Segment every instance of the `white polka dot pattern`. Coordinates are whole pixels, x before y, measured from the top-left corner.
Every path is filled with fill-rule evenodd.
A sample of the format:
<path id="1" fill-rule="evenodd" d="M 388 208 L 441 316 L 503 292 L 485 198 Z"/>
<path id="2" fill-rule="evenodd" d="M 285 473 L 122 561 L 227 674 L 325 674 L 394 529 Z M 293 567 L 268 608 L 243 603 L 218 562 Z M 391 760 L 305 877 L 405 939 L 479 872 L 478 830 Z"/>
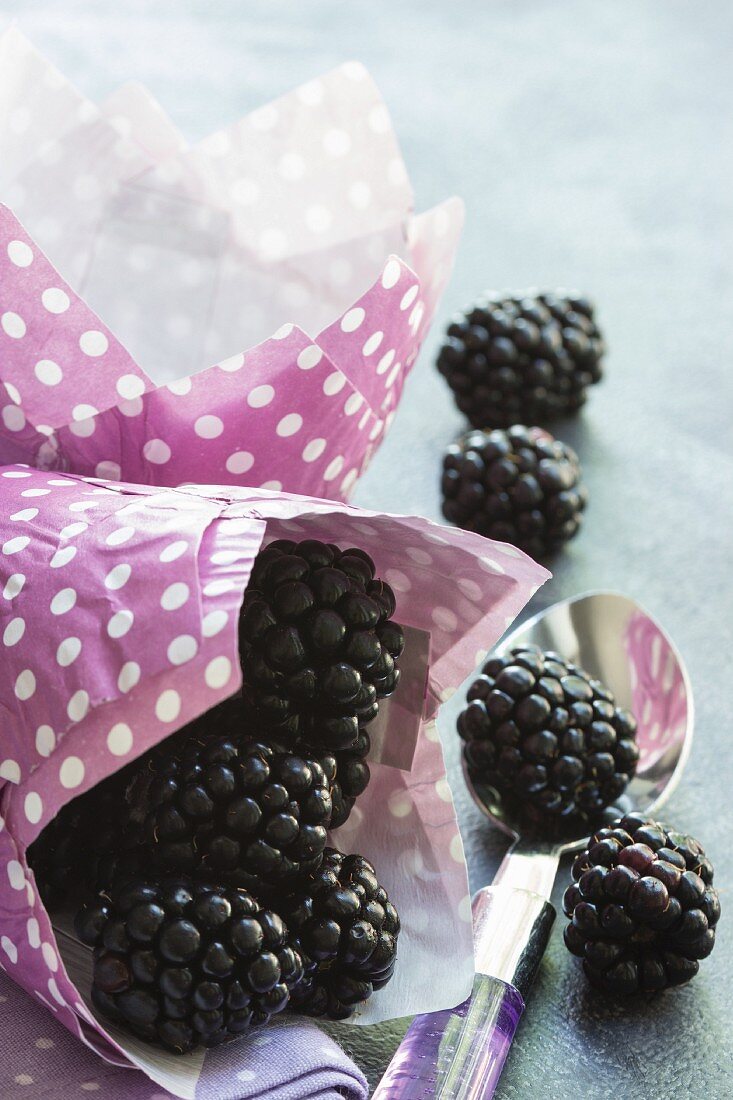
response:
<path id="1" fill-rule="evenodd" d="M 117 404 L 120 395 L 141 394 L 151 385 L 139 368 L 89 308 L 58 275 L 35 243 L 27 235 L 10 212 L 3 207 L 0 211 L 0 284 L 2 288 L 0 327 L 0 351 L 5 386 L 0 385 L 0 455 L 2 459 L 2 432 L 21 433 L 25 446 L 44 447 L 44 459 L 57 444 L 38 439 L 37 424 L 50 425 L 55 429 L 74 422 L 80 438 L 95 431 L 86 424 L 98 411 Z M 13 239 L 34 257 L 30 264 L 15 265 L 9 246 Z M 85 406 L 78 406 L 79 372 L 83 370 Z M 92 369 L 83 362 L 95 363 Z"/>
<path id="2" fill-rule="evenodd" d="M 462 217 L 455 202 L 413 219 L 411 192 L 387 112 L 364 69 L 356 81 L 348 64 L 219 132 L 185 153 L 160 111 L 107 116 L 63 84 L 47 93 L 82 108 L 79 125 L 44 146 L 42 187 L 29 167 L 16 191 L 17 209 L 39 241 L 32 240 L 9 210 L 0 209 L 0 358 L 0 461 L 26 460 L 47 469 L 59 467 L 88 476 L 172 486 L 194 479 L 210 483 L 281 485 L 287 490 L 347 498 L 386 432 L 447 278 Z M 108 223 L 121 183 L 142 175 L 148 185 L 124 193 L 140 237 L 112 259 Z M 150 222 L 179 233 L 180 265 L 171 278 L 161 279 Z M 187 251 L 225 210 L 234 231 L 211 264 Z M 104 320 L 89 310 L 73 290 L 74 276 L 83 272 Z M 252 296 L 262 265 L 284 263 L 268 277 L 262 303 Z M 326 439 L 324 451 L 315 462 L 302 459 L 304 445 L 315 436 Z M 168 364 L 157 389 L 139 363 L 157 371 L 161 353 Z M 249 350 L 231 355 L 232 339 L 251 339 Z M 90 167 L 83 145 L 94 133 L 96 155 Z M 218 365 L 200 372 L 201 345 Z M 29 115 L 26 143 L 45 123 Z M 239 309 L 245 286 L 254 330 Z M 189 221 L 182 218 L 180 198 L 193 199 Z M 48 211 L 55 195 L 75 209 Z M 94 265 L 107 255 L 106 284 Z M 71 277 L 65 283 L 45 254 Z M 347 427 L 343 419 L 360 411 L 359 420 Z M 343 457 L 343 473 L 327 475 Z M 408 263 L 389 255 L 399 249 Z"/>
<path id="3" fill-rule="evenodd" d="M 0 275 L 7 321 L 0 330 L 0 354 L 4 363 L 5 397 L 0 396 L 0 458 L 18 457 L 18 446 L 34 462 L 108 479 L 168 485 L 191 481 L 269 483 L 337 498 L 349 493 L 383 436 L 425 329 L 417 333 L 402 303 L 413 300 L 419 288 L 411 271 L 396 258 L 390 259 L 377 283 L 358 302 L 321 333 L 316 344 L 297 326 L 284 326 L 267 342 L 230 361 L 156 390 L 124 349 L 65 283 L 62 290 L 60 277 L 7 210 L 0 210 L 0 244 L 9 241 L 0 254 Z M 35 257 L 29 266 L 13 264 L 7 249 L 13 241 L 23 244 Z M 43 283 L 53 284 L 46 299 L 55 309 L 37 307 L 38 290 Z M 357 431 L 343 419 L 363 409 Z M 323 447 L 315 459 L 307 442 L 323 438 Z M 78 404 L 79 370 L 84 370 L 84 404 Z M 51 425 L 50 435 L 38 432 L 37 424 Z M 348 480 L 336 480 L 342 469 L 351 471 Z M 244 436 L 249 444 L 246 452 L 238 446 Z M 124 432 L 120 431 L 119 416 L 125 416 Z M 25 320 L 21 331 L 16 316 Z"/>

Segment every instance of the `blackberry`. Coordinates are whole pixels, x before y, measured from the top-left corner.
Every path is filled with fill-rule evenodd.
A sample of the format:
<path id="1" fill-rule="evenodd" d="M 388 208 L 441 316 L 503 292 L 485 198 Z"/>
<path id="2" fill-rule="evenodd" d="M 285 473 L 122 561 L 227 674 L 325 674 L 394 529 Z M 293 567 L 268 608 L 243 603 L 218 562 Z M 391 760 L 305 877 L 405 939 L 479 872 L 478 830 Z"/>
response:
<path id="1" fill-rule="evenodd" d="M 543 652 L 537 646 L 522 645 L 503 656 L 491 656 L 467 693 L 467 705 L 458 717 L 458 731 L 464 742 L 464 757 L 472 783 L 492 787 L 520 813 L 529 826 L 576 828 L 579 820 L 591 821 L 620 797 L 635 772 L 639 754 L 635 739 L 637 723 L 629 711 L 617 707 L 611 692 L 586 672 L 552 652 Z"/>
<path id="2" fill-rule="evenodd" d="M 46 907 L 52 909 L 62 904 L 68 896 L 83 889 L 85 876 L 85 867 L 81 856 L 80 839 L 84 833 L 87 822 L 86 815 L 76 804 L 81 798 L 64 805 L 54 819 L 50 821 L 28 849 L 27 856 L 28 864 L 33 872 L 38 889 Z"/>
<path id="3" fill-rule="evenodd" d="M 134 773 L 134 765 L 128 765 L 65 805 L 39 835 L 27 851 L 28 861 L 33 871 L 39 891 L 47 908 L 55 908 L 95 888 L 99 870 L 112 860 L 116 863 L 126 860 L 129 852 L 137 846 L 137 836 L 135 830 L 121 823 L 125 787 Z"/>
<path id="4" fill-rule="evenodd" d="M 142 876 L 119 883 L 79 911 L 74 924 L 79 938 L 94 949 L 92 1001 L 102 1014 L 123 1025 L 144 1040 L 158 1043 L 179 1054 L 200 1045 L 214 1046 L 237 1038 L 286 1008 L 291 992 L 303 976 L 302 960 L 280 916 L 265 909 L 244 889 L 206 883 L 185 877 L 159 881 Z"/>
<path id="5" fill-rule="evenodd" d="M 146 765 L 168 752 L 174 743 L 183 743 L 192 737 L 209 738 L 219 733 L 239 733 L 244 724 L 241 699 L 233 697 L 217 705 L 147 753 L 145 757 L 132 762 L 65 805 L 29 848 L 28 858 L 46 906 L 52 908 L 78 897 L 86 891 L 99 889 L 117 875 L 143 870 L 145 858 L 140 849 L 140 829 L 127 817 L 126 792 L 129 785 Z"/>
<path id="6" fill-rule="evenodd" d="M 327 849 L 321 866 L 284 905 L 283 912 L 303 958 L 306 976 L 292 993 L 291 1005 L 306 1014 L 341 1019 L 351 1016 L 356 1006 L 389 981 L 394 970 L 400 925 L 399 916 L 378 881 L 373 866 L 361 855 L 346 856 L 334 849 Z"/>
<path id="7" fill-rule="evenodd" d="M 374 564 L 369 556 L 357 548 L 343 549 L 311 539 L 298 543 L 282 540 L 272 543 L 258 555 L 244 599 L 240 621 L 240 651 L 244 682 L 242 693 L 262 724 L 279 738 L 304 739 L 308 744 L 322 746 L 330 750 L 347 748 L 356 742 L 360 729 L 378 714 L 378 700 L 393 693 L 399 678 L 397 662 L 404 646 L 403 631 L 391 618 L 395 610 L 395 598 L 390 586 L 376 577 Z"/>
<path id="8" fill-rule="evenodd" d="M 587 491 L 581 480 L 581 470 L 576 454 L 569 447 L 542 430 L 516 425 L 508 430 L 472 431 L 447 448 L 444 458 L 442 479 L 443 513 L 448 520 L 460 527 L 500 541 L 511 543 L 539 559 L 556 550 L 578 532 L 587 500 Z"/>
<path id="9" fill-rule="evenodd" d="M 464 314 L 458 315 L 448 327 L 446 340 L 439 353 L 437 365 L 453 391 L 457 406 L 475 428 L 508 427 L 519 420 L 540 424 L 555 417 L 575 412 L 586 400 L 588 387 L 600 380 L 602 373 L 603 339 L 594 319 L 592 303 L 576 294 L 560 291 L 553 294 L 528 292 L 515 295 L 490 295 L 480 300 Z"/>
<path id="10" fill-rule="evenodd" d="M 132 820 L 141 830 L 142 841 L 154 866 L 164 872 L 178 871 L 224 879 L 263 895 L 319 867 L 326 841 L 326 831 L 331 821 L 332 801 L 323 770 L 317 759 L 285 752 L 249 737 L 207 736 L 202 730 L 186 739 L 176 737 L 149 756 L 126 792 Z"/>
<path id="11" fill-rule="evenodd" d="M 614 994 L 652 993 L 687 981 L 699 971 L 699 960 L 708 956 L 714 947 L 716 926 L 720 915 L 720 901 L 713 885 L 714 869 L 699 843 L 641 815 L 629 814 L 592 835 L 585 850 L 575 859 L 572 870 L 573 884 L 564 892 L 564 910 L 570 921 L 563 934 L 569 951 L 583 960 L 584 973 L 595 986 Z"/>
<path id="12" fill-rule="evenodd" d="M 344 824 L 349 818 L 357 797 L 365 791 L 370 780 L 370 769 L 366 760 L 371 747 L 371 741 L 367 730 L 360 730 L 356 743 L 348 749 L 319 755 L 319 760 L 323 768 L 332 796 L 332 808 L 331 828 L 334 829 Z"/>

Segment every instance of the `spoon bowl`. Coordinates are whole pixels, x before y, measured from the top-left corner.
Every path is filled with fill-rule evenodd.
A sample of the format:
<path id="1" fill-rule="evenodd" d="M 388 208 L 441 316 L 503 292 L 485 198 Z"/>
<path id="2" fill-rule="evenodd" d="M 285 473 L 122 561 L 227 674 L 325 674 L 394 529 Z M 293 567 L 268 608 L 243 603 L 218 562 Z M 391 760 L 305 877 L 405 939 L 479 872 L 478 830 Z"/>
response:
<path id="1" fill-rule="evenodd" d="M 496 650 L 501 655 L 522 644 L 533 644 L 559 654 L 562 658 L 578 665 L 612 691 L 617 704 L 630 710 L 637 719 L 637 744 L 641 750 L 636 774 L 614 807 L 613 817 L 633 810 L 652 816 L 677 786 L 691 747 L 694 712 L 691 686 L 683 660 L 670 638 L 649 613 L 629 597 L 612 591 L 593 591 L 562 601 L 535 615 L 505 637 Z M 518 842 L 521 837 L 535 849 L 560 854 L 578 850 L 587 838 L 588 828 L 580 825 L 577 834 L 555 838 L 524 835 L 524 825 L 493 787 L 473 782 L 463 762 L 465 782 L 477 807 L 499 828 Z"/>

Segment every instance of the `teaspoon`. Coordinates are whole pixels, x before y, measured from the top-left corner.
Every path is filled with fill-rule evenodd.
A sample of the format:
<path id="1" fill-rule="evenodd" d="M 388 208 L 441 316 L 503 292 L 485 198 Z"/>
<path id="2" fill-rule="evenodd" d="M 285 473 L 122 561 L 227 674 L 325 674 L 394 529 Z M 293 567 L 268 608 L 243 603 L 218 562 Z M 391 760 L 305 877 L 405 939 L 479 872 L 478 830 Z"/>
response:
<path id="1" fill-rule="evenodd" d="M 372 1100 L 483 1100 L 493 1095 L 525 1006 L 525 999 L 543 955 L 556 914 L 549 900 L 561 856 L 581 849 L 589 830 L 557 840 L 523 832 L 523 825 L 493 788 L 473 784 L 464 766 L 464 776 L 477 807 L 513 841 L 491 885 L 477 892 L 472 904 L 476 979 L 471 997 L 457 1008 L 415 1017 L 375 1093 Z M 634 810 L 652 817 L 677 785 L 690 750 L 693 727 L 693 699 L 688 675 L 678 650 L 652 616 L 631 599 L 615 592 L 594 591 L 557 603 L 520 625 L 496 647 L 500 654 L 522 644 L 534 644 L 580 666 L 611 689 L 618 705 L 630 709 L 637 719 L 640 756 L 636 774 L 616 805 L 619 815 Z"/>

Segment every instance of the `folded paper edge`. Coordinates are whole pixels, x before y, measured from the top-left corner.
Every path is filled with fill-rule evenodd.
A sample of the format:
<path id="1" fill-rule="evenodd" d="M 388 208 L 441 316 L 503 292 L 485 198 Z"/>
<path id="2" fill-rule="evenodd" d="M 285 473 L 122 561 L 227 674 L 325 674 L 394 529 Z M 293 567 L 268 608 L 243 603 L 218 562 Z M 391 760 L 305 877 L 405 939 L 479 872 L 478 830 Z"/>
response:
<path id="1" fill-rule="evenodd" d="M 349 313 L 381 286 L 386 286 L 385 279 L 394 264 L 414 279 L 420 288 L 424 289 L 424 282 L 414 267 L 395 253 L 388 253 L 378 275 L 360 296 L 356 298 L 315 336 L 301 327 L 290 322 L 285 322 L 269 336 L 243 350 L 235 351 L 224 359 L 208 365 L 184 377 L 199 378 L 219 368 L 223 362 L 250 354 L 262 348 L 284 331 L 296 330 L 302 333 L 308 340 L 331 358 L 336 369 L 348 379 L 360 396 L 364 395 L 350 371 L 344 370 L 342 365 L 333 359 L 332 353 L 324 348 L 321 341 L 325 333 L 339 325 Z M 135 361 L 123 342 L 97 313 L 88 304 L 84 297 L 62 278 L 48 257 L 10 207 L 0 200 L 0 213 L 5 212 L 20 228 L 59 277 L 57 281 L 70 290 L 96 320 L 103 324 L 118 346 L 124 351 L 139 373 L 146 387 L 140 397 L 166 390 L 182 378 L 156 385 L 150 375 Z M 405 377 L 409 372 L 427 327 L 432 320 L 432 315 L 425 316 L 422 330 L 413 334 L 413 350 L 415 354 L 410 363 L 403 362 L 400 377 Z M 114 403 L 98 409 L 91 419 L 117 408 L 124 399 L 118 395 L 118 400 Z M 446 204 L 453 202 L 453 197 L 423 213 L 427 215 Z M 71 421 L 54 427 L 55 434 L 70 427 Z M 380 421 L 385 418 L 367 401 L 369 406 Z M 3 430 L 0 424 L 0 435 Z"/>

